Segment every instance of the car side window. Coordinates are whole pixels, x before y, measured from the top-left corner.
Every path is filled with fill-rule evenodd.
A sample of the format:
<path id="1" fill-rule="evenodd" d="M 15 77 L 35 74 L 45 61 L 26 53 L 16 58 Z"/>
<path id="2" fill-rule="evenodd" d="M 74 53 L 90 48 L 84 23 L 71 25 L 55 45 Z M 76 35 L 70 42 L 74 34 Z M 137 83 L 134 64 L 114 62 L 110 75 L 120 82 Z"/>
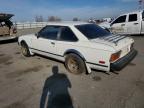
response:
<path id="1" fill-rule="evenodd" d="M 121 16 L 114 21 L 113 24 L 118 23 L 122 23 L 126 22 L 126 15 L 122 16 Z"/>
<path id="2" fill-rule="evenodd" d="M 39 37 L 48 39 L 55 40 L 57 39 L 57 36 L 60 30 L 60 27 L 56 26 L 47 26 L 43 28 L 39 33 Z"/>
<path id="3" fill-rule="evenodd" d="M 74 42 L 78 40 L 77 38 L 71 29 L 67 27 L 62 27 L 61 34 L 59 38 L 60 41 L 65 41 Z"/>
<path id="4" fill-rule="evenodd" d="M 142 19 L 144 19 L 144 10 L 142 13 Z"/>
<path id="5" fill-rule="evenodd" d="M 129 22 L 137 21 L 137 14 L 130 14 L 129 17 Z"/>

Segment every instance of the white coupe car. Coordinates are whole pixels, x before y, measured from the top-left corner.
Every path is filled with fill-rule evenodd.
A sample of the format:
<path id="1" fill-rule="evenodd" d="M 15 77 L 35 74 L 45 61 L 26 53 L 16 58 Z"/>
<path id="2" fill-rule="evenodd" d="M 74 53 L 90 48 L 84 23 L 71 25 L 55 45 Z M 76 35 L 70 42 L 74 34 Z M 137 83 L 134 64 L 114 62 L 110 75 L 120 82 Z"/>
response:
<path id="1" fill-rule="evenodd" d="M 127 65 L 130 61 L 134 59 L 137 54 L 137 52 L 134 48 L 134 41 L 132 38 L 119 35 L 114 35 L 98 26 L 97 25 L 83 22 L 59 22 L 55 23 L 50 23 L 39 31 L 38 33 L 21 36 L 19 37 L 18 42 L 21 47 L 23 56 L 30 56 L 35 54 L 35 53 L 59 60 L 65 62 L 65 65 L 69 72 L 77 74 L 84 72 L 86 72 L 90 73 L 92 68 L 93 69 L 105 71 L 119 71 Z"/>

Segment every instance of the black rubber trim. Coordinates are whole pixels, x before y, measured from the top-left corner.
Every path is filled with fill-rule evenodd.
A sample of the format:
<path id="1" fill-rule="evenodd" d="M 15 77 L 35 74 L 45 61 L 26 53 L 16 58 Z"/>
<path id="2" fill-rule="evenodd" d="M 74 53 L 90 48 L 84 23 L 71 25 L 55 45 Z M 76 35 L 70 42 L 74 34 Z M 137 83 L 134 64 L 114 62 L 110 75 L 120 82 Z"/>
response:
<path id="1" fill-rule="evenodd" d="M 33 48 L 28 47 L 31 49 L 35 50 L 46 53 L 58 56 L 63 57 L 64 57 L 64 56 L 52 53 L 40 50 Z"/>
<path id="2" fill-rule="evenodd" d="M 46 53 L 58 56 L 63 57 L 64 57 L 64 56 L 52 53 L 40 50 L 33 48 L 28 47 L 31 49 L 35 50 Z M 104 67 L 108 67 L 109 66 L 98 64 L 93 63 L 89 62 L 87 62 L 85 63 L 96 65 Z"/>
<path id="3" fill-rule="evenodd" d="M 79 56 L 85 61 L 86 61 L 83 55 L 78 51 L 74 49 L 70 49 L 68 50 L 63 54 L 65 55 L 71 53 L 73 53 Z"/>
<path id="4" fill-rule="evenodd" d="M 135 58 L 138 52 L 134 49 L 132 49 L 128 54 L 117 61 L 113 63 L 110 64 L 110 69 L 113 71 L 120 71 L 122 69 L 130 62 Z"/>
<path id="5" fill-rule="evenodd" d="M 108 67 L 109 66 L 98 64 L 89 62 L 85 62 L 89 64 L 96 65 L 104 67 Z"/>

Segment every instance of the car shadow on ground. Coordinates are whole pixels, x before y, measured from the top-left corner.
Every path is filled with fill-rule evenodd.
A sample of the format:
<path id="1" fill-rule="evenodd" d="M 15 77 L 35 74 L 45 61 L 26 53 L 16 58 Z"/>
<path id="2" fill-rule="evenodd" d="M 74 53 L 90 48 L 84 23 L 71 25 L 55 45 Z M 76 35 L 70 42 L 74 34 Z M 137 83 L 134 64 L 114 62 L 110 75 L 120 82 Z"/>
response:
<path id="1" fill-rule="evenodd" d="M 0 46 L 2 44 L 6 44 L 13 43 L 17 42 L 17 37 L 16 39 L 4 40 L 0 40 Z"/>
<path id="2" fill-rule="evenodd" d="M 59 73 L 58 66 L 53 66 L 52 69 L 52 73 L 54 74 L 46 79 L 44 84 L 42 93 L 40 101 L 40 108 L 74 108 L 73 106 L 71 97 L 69 93 L 68 88 L 72 88 L 71 83 L 68 78 L 67 75 L 63 74 L 64 73 Z"/>

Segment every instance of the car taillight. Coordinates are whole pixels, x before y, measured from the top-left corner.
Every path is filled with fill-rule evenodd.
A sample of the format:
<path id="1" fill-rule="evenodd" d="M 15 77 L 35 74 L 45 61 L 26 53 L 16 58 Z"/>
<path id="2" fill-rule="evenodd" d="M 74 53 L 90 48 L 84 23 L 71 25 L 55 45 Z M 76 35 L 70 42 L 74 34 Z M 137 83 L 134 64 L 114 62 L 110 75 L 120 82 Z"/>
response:
<path id="1" fill-rule="evenodd" d="M 17 33 L 17 30 L 15 26 L 13 29 L 13 33 Z"/>
<path id="2" fill-rule="evenodd" d="M 131 51 L 134 47 L 134 43 L 132 43 L 130 47 L 130 49 Z"/>
<path id="3" fill-rule="evenodd" d="M 110 62 L 113 62 L 117 60 L 118 59 L 119 59 L 121 52 L 121 51 L 118 52 L 111 55 Z"/>

